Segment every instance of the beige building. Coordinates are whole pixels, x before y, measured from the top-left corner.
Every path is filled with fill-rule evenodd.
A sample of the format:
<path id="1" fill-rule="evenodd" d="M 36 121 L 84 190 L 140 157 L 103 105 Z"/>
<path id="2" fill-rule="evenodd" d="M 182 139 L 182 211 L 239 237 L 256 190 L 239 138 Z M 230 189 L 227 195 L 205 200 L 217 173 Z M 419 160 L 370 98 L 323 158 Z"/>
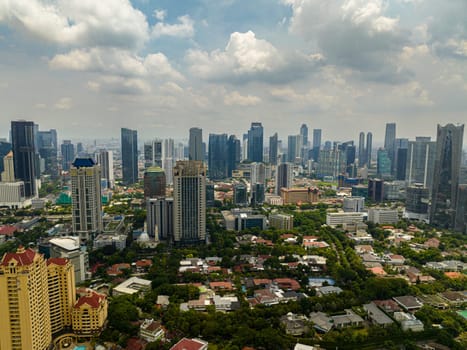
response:
<path id="1" fill-rule="evenodd" d="M 286 230 L 292 230 L 293 228 L 293 220 L 294 216 L 289 214 L 271 214 L 269 217 L 269 223 L 270 227 L 273 227 L 277 229 Z"/>
<path id="2" fill-rule="evenodd" d="M 76 291 L 75 288 L 75 280 L 74 267 L 70 260 L 63 258 L 51 258 L 47 260 L 48 278 L 48 291 L 50 307 L 50 312 L 51 330 L 53 334 L 62 330 L 67 327 L 71 327 L 72 324 L 71 315 L 72 308 L 75 302 Z"/>
<path id="3" fill-rule="evenodd" d="M 0 350 L 46 350 L 51 343 L 52 335 L 49 308 L 48 270 L 44 257 L 31 249 L 25 249 L 21 247 L 14 253 L 8 253 L 3 256 L 0 265 L 0 308 L 1 312 L 0 323 Z"/>
<path id="4" fill-rule="evenodd" d="M 319 201 L 319 190 L 315 188 L 282 188 L 280 190 L 284 205 L 288 204 L 311 203 L 315 203 Z"/>
<path id="5" fill-rule="evenodd" d="M 80 336 L 90 336 L 98 335 L 102 330 L 107 317 L 108 303 L 105 295 L 100 294 L 91 290 L 88 290 L 86 295 L 80 297 L 73 307 L 72 314 L 72 328 L 74 333 Z"/>

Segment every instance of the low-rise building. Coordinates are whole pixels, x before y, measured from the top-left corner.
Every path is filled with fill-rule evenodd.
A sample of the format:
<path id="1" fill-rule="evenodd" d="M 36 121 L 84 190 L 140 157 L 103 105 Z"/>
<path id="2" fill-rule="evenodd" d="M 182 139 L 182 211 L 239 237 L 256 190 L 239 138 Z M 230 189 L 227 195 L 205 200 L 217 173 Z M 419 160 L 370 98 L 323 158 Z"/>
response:
<path id="1" fill-rule="evenodd" d="M 308 323 L 309 321 L 307 317 L 303 315 L 298 315 L 290 312 L 282 317 L 281 316 L 280 321 L 285 330 L 286 334 L 296 336 L 301 336 L 309 331 Z"/>
<path id="2" fill-rule="evenodd" d="M 353 311 L 349 309 L 345 309 L 346 314 L 342 315 L 331 316 L 332 321 L 335 329 L 340 329 L 348 327 L 359 327 L 363 326 L 363 324 L 364 320 L 358 315 L 353 312 Z"/>
<path id="3" fill-rule="evenodd" d="M 277 229 L 286 230 L 292 230 L 293 228 L 293 215 L 287 214 L 271 214 L 269 217 L 269 226 Z"/>
<path id="4" fill-rule="evenodd" d="M 126 246 L 126 242 L 127 236 L 125 235 L 118 235 L 120 234 L 114 235 L 100 234 L 95 238 L 93 242 L 93 246 L 95 249 L 99 249 L 107 246 L 111 246 L 115 248 L 117 250 L 122 251 Z"/>
<path id="5" fill-rule="evenodd" d="M 398 212 L 396 209 L 378 208 L 370 208 L 368 212 L 368 221 L 378 224 L 394 224 L 398 222 L 399 220 Z"/>
<path id="6" fill-rule="evenodd" d="M 208 342 L 204 341 L 200 339 L 194 338 L 192 339 L 184 338 L 180 340 L 180 341 L 170 348 L 170 350 L 207 350 L 208 348 Z"/>
<path id="7" fill-rule="evenodd" d="M 408 296 L 403 296 L 395 297 L 393 298 L 396 303 L 400 305 L 404 310 L 411 312 L 415 311 L 419 309 L 423 306 L 423 303 L 417 298 L 413 296 L 407 295 Z"/>
<path id="8" fill-rule="evenodd" d="M 113 289 L 113 295 L 131 295 L 139 293 L 143 293 L 151 289 L 151 281 L 136 277 L 132 277 L 118 285 Z"/>
<path id="9" fill-rule="evenodd" d="M 381 311 L 375 303 L 371 302 L 371 303 L 363 305 L 364 310 L 367 312 L 368 319 L 374 324 L 382 327 L 386 327 L 394 323 L 393 320 L 382 311 Z"/>
<path id="10" fill-rule="evenodd" d="M 152 319 L 147 319 L 141 324 L 140 329 L 140 337 L 146 341 L 149 342 L 154 342 L 160 339 L 164 339 L 165 335 L 165 331 L 160 322 L 157 322 Z"/>
<path id="11" fill-rule="evenodd" d="M 319 201 L 320 196 L 320 192 L 318 188 L 313 188 L 281 188 L 280 193 L 281 191 L 281 196 L 284 204 L 292 204 L 311 203 L 315 203 Z"/>
<path id="12" fill-rule="evenodd" d="M 363 221 L 364 217 L 364 213 L 352 212 L 337 212 L 333 213 L 327 213 L 326 218 L 326 223 L 328 226 L 335 227 L 339 225 L 364 222 Z"/>
<path id="13" fill-rule="evenodd" d="M 403 312 L 395 312 L 393 316 L 396 321 L 399 322 L 403 331 L 409 331 L 416 332 L 423 331 L 424 327 L 423 323 L 412 314 Z"/>

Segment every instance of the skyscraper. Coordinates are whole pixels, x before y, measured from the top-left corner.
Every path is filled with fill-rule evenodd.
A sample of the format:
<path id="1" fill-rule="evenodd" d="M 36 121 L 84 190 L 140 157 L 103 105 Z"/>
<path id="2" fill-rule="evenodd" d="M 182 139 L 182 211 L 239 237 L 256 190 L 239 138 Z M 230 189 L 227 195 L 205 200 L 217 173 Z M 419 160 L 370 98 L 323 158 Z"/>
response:
<path id="1" fill-rule="evenodd" d="M 307 160 L 308 150 L 308 128 L 306 124 L 302 124 L 300 128 L 300 153 L 299 155 L 302 161 L 303 162 Z"/>
<path id="2" fill-rule="evenodd" d="M 460 168 L 462 153 L 464 125 L 456 126 L 452 124 L 448 124 L 445 126 L 438 125 L 437 134 L 435 163 L 430 214 L 430 223 L 439 227 L 450 228 L 454 227 L 454 217 L 457 201 Z"/>
<path id="3" fill-rule="evenodd" d="M 209 134 L 208 157 L 208 172 L 210 180 L 217 180 L 224 179 L 228 177 L 228 141 L 227 134 Z"/>
<path id="4" fill-rule="evenodd" d="M 299 135 L 289 135 L 288 138 L 287 159 L 287 161 L 291 163 L 295 163 L 296 159 L 300 157 L 300 142 L 301 136 Z"/>
<path id="5" fill-rule="evenodd" d="M 13 152 L 11 151 L 6 155 L 4 156 L 2 160 L 4 171 L 0 173 L 1 177 L 0 178 L 1 182 L 15 182 L 14 163 L 14 159 Z"/>
<path id="6" fill-rule="evenodd" d="M 372 133 L 370 132 L 367 133 L 366 143 L 366 147 L 367 157 L 366 155 L 367 168 L 371 168 L 372 154 Z"/>
<path id="7" fill-rule="evenodd" d="M 162 144 L 163 144 L 162 140 L 158 139 L 152 141 L 144 143 L 144 150 L 145 168 L 155 166 L 162 167 Z"/>
<path id="8" fill-rule="evenodd" d="M 321 142 L 322 130 L 320 129 L 313 129 L 313 159 L 315 162 L 319 161 L 319 153 L 321 146 Z"/>
<path id="9" fill-rule="evenodd" d="M 148 235 L 155 238 L 157 240 L 162 240 L 167 241 L 172 239 L 174 230 L 173 205 L 173 198 L 158 198 L 156 199 L 150 199 L 147 203 L 147 227 Z"/>
<path id="10" fill-rule="evenodd" d="M 358 163 L 359 167 L 363 167 L 366 163 L 366 159 L 367 153 L 365 147 L 365 134 L 364 132 L 360 132 L 359 137 L 358 156 Z"/>
<path id="11" fill-rule="evenodd" d="M 57 160 L 58 144 L 57 137 L 57 133 L 55 129 L 52 129 L 47 131 L 38 131 L 37 135 L 38 137 L 38 151 L 40 158 L 44 160 L 44 173 L 49 175 L 53 178 L 56 178 L 58 175 Z"/>
<path id="12" fill-rule="evenodd" d="M 204 161 L 203 145 L 202 136 L 202 130 L 203 129 L 194 127 L 189 129 L 189 160 Z"/>
<path id="13" fill-rule="evenodd" d="M 457 202 L 456 206 L 455 225 L 454 229 L 467 235 L 467 184 L 462 184 L 458 186 Z"/>
<path id="14" fill-rule="evenodd" d="M 263 162 L 263 128 L 261 122 L 253 122 L 249 131 L 248 132 L 248 160 L 255 162 Z"/>
<path id="15" fill-rule="evenodd" d="M 406 176 L 407 155 L 408 153 L 408 139 L 404 138 L 396 138 L 395 143 L 395 166 L 393 167 L 395 171 L 394 175 L 396 180 L 401 180 L 401 181 L 405 180 Z"/>
<path id="16" fill-rule="evenodd" d="M 0 264 L 0 310 L 2 310 L 2 317 L 0 317 L 0 348 L 7 350 L 44 350 L 48 348 L 52 340 L 50 305 L 49 301 L 53 297 L 49 295 L 48 284 L 48 274 L 46 262 L 43 256 L 30 249 L 20 247 L 17 252 L 5 254 Z"/>
<path id="17" fill-rule="evenodd" d="M 276 132 L 274 135 L 270 136 L 269 141 L 269 163 L 272 165 L 277 165 L 278 161 L 278 135 Z"/>
<path id="18" fill-rule="evenodd" d="M 407 184 L 421 183 L 431 192 L 432 188 L 434 167 L 436 152 L 436 141 L 431 141 L 431 137 L 416 137 L 415 141 L 409 141 L 407 154 L 406 177 Z"/>
<path id="19" fill-rule="evenodd" d="M 126 185 L 130 185 L 136 183 L 138 180 L 138 152 L 137 131 L 125 128 L 121 128 L 121 144 L 122 166 L 123 183 Z"/>
<path id="20" fill-rule="evenodd" d="M 70 140 L 64 140 L 61 146 L 62 167 L 63 172 L 64 171 L 69 171 L 72 163 L 75 157 L 75 150 L 74 146 L 71 142 Z"/>
<path id="21" fill-rule="evenodd" d="M 394 123 L 387 123 L 386 126 L 384 144 L 384 148 L 387 152 L 388 156 L 391 161 L 391 172 L 392 174 L 395 168 L 395 151 L 396 129 L 396 124 Z"/>
<path id="22" fill-rule="evenodd" d="M 237 139 L 235 135 L 230 135 L 228 141 L 227 150 L 228 154 L 227 161 L 228 172 L 227 176 L 231 178 L 233 170 L 236 170 L 240 161 L 241 157 L 241 153 L 240 140 Z"/>
<path id="23" fill-rule="evenodd" d="M 73 232 L 79 234 L 81 239 L 88 240 L 90 234 L 95 233 L 102 232 L 103 226 L 101 208 L 102 204 L 101 195 L 101 174 L 100 167 L 90 158 L 77 158 L 73 163 L 70 172 L 71 177 L 72 217 L 72 228 Z"/>
<path id="24" fill-rule="evenodd" d="M 280 195 L 281 193 L 281 188 L 289 188 L 292 186 L 293 180 L 293 165 L 289 163 L 282 163 L 278 165 L 276 173 L 276 184 L 275 191 L 276 195 Z"/>
<path id="25" fill-rule="evenodd" d="M 174 243 L 180 245 L 193 244 L 205 242 L 206 236 L 206 169 L 202 161 L 177 161 L 174 171 Z"/>
<path id="26" fill-rule="evenodd" d="M 389 157 L 388 152 L 386 149 L 380 148 L 377 152 L 377 175 L 382 178 L 389 178 L 391 175 L 391 161 Z"/>
<path id="27" fill-rule="evenodd" d="M 144 198 L 147 199 L 149 198 L 164 197 L 166 193 L 166 177 L 165 173 L 163 169 L 159 167 L 150 167 L 145 170 L 144 175 Z"/>
<path id="28" fill-rule="evenodd" d="M 101 168 L 101 173 L 102 179 L 105 179 L 107 183 L 108 188 L 113 188 L 114 184 L 114 180 L 113 157 L 113 153 L 112 151 L 104 150 L 100 150 L 96 155 L 97 163 Z"/>
<path id="29" fill-rule="evenodd" d="M 12 147 L 14 158 L 14 170 L 16 179 L 20 180 L 24 182 L 25 196 L 28 197 L 34 197 L 36 194 L 36 155 L 34 133 L 34 123 L 31 121 L 11 121 L 11 129 Z"/>
<path id="30" fill-rule="evenodd" d="M 12 144 L 3 140 L 0 140 L 0 159 L 4 159 L 2 158 L 7 155 L 12 149 Z M 4 171 L 3 164 L 3 162 L 0 162 L 0 173 Z"/>

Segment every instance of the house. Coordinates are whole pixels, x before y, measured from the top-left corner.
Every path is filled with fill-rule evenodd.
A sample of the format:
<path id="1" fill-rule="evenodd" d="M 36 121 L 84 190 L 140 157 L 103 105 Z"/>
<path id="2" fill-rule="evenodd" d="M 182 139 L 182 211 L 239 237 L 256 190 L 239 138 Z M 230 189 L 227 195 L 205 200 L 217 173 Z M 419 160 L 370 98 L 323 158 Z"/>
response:
<path id="1" fill-rule="evenodd" d="M 382 267 L 378 266 L 374 266 L 376 267 L 367 268 L 367 270 L 371 272 L 375 275 L 380 277 L 388 275 L 387 274 L 386 272 Z"/>
<path id="2" fill-rule="evenodd" d="M 281 316 L 280 321 L 284 328 L 285 328 L 286 334 L 296 336 L 301 336 L 309 331 L 308 323 L 308 319 L 306 316 L 294 314 L 290 312 L 282 317 Z"/>
<path id="3" fill-rule="evenodd" d="M 284 290 L 291 290 L 296 291 L 300 289 L 300 285 L 296 280 L 289 278 L 276 278 L 275 280 L 274 278 L 274 283 L 278 285 L 278 287 Z"/>
<path id="4" fill-rule="evenodd" d="M 323 296 L 331 294 L 339 294 L 343 292 L 343 291 L 340 287 L 330 286 L 321 286 L 323 287 L 316 288 L 317 295 L 319 296 Z"/>
<path id="5" fill-rule="evenodd" d="M 156 304 L 157 306 L 165 309 L 166 308 L 167 308 L 170 303 L 169 298 L 169 296 L 165 295 L 158 295 L 156 302 Z"/>
<path id="6" fill-rule="evenodd" d="M 200 339 L 194 338 L 192 339 L 184 338 L 180 340 L 180 341 L 170 348 L 170 350 L 207 350 L 208 348 L 208 342 L 204 341 Z"/>
<path id="7" fill-rule="evenodd" d="M 360 327 L 362 326 L 364 321 L 359 315 L 355 314 L 352 310 L 348 309 L 345 309 L 346 314 L 343 315 L 331 316 L 332 321 L 334 325 L 334 328 L 339 329 L 345 328 L 348 327 Z"/>
<path id="8" fill-rule="evenodd" d="M 373 303 L 375 304 L 385 312 L 387 313 L 391 313 L 391 314 L 395 312 L 401 311 L 401 309 L 399 305 L 393 300 L 389 299 L 385 300 L 374 300 Z"/>
<path id="9" fill-rule="evenodd" d="M 313 327 L 317 330 L 322 333 L 326 333 L 330 331 L 333 327 L 332 319 L 324 313 L 322 312 L 311 312 L 309 318 L 312 323 L 313 323 Z"/>
<path id="10" fill-rule="evenodd" d="M 370 321 L 374 324 L 382 327 L 386 327 L 394 323 L 392 319 L 386 315 L 383 311 L 381 311 L 375 303 L 371 302 L 371 303 L 363 305 L 364 310 L 367 312 L 367 316 Z"/>
<path id="11" fill-rule="evenodd" d="M 143 344 L 141 340 L 136 338 L 131 338 L 127 340 L 127 345 L 125 349 L 126 350 L 142 350 L 143 348 Z"/>
<path id="12" fill-rule="evenodd" d="M 397 297 L 394 297 L 393 300 L 398 304 L 405 310 L 411 312 L 413 312 L 419 309 L 423 306 L 423 304 L 420 300 L 413 296 L 401 296 Z"/>
<path id="13" fill-rule="evenodd" d="M 164 329 L 163 328 L 160 322 L 157 322 L 152 319 L 146 319 L 140 326 L 140 337 L 146 341 L 149 342 L 154 342 L 158 340 L 159 339 L 163 339 L 165 335 Z"/>
<path id="14" fill-rule="evenodd" d="M 394 319 L 399 322 L 403 331 L 410 331 L 415 332 L 424 331 L 424 324 L 413 315 L 409 313 L 401 312 L 395 312 L 394 315 Z"/>
<path id="15" fill-rule="evenodd" d="M 255 303 L 263 304 L 268 306 L 278 304 L 279 302 L 279 298 L 273 293 L 268 289 L 259 289 L 261 290 L 256 290 L 254 294 Z"/>
<path id="16" fill-rule="evenodd" d="M 232 291 L 234 288 L 233 284 L 231 282 L 227 281 L 221 282 L 210 282 L 209 285 L 212 290 L 217 291 L 222 291 L 226 290 L 228 291 Z"/>
<path id="17" fill-rule="evenodd" d="M 467 295 L 461 292 L 451 291 L 446 291 L 439 294 L 444 299 L 451 305 L 455 306 L 459 306 L 466 302 L 467 302 Z"/>

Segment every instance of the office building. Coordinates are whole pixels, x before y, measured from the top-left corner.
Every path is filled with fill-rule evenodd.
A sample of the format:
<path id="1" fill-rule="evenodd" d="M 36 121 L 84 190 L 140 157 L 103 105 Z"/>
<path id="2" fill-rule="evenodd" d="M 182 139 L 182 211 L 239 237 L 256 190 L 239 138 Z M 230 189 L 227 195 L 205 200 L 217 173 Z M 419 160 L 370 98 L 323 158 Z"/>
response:
<path id="1" fill-rule="evenodd" d="M 345 197 L 343 201 L 343 211 L 346 212 L 363 212 L 365 208 L 365 197 L 355 197 L 351 196 L 353 197 Z"/>
<path id="2" fill-rule="evenodd" d="M 364 132 L 360 132 L 359 137 L 358 156 L 358 163 L 359 167 L 361 167 L 365 166 L 367 162 L 366 160 L 367 154 L 365 146 L 365 134 Z"/>
<path id="3" fill-rule="evenodd" d="M 293 228 L 293 222 L 294 216 L 289 214 L 282 214 L 278 213 L 280 214 L 271 214 L 269 217 L 269 226 L 280 230 L 292 230 Z"/>
<path id="4" fill-rule="evenodd" d="M 207 183 L 206 186 L 206 206 L 209 207 L 214 207 L 215 205 L 215 185 L 212 183 Z"/>
<path id="5" fill-rule="evenodd" d="M 2 160 L 3 162 L 3 168 L 4 170 L 0 173 L 1 177 L 0 176 L 1 182 L 15 182 L 14 162 L 14 158 L 13 153 L 11 150 L 7 155 L 4 156 Z"/>
<path id="6" fill-rule="evenodd" d="M 313 159 L 315 162 L 319 161 L 319 155 L 321 147 L 321 143 L 322 131 L 321 129 L 313 129 L 313 148 L 312 146 Z"/>
<path id="7" fill-rule="evenodd" d="M 377 152 L 377 175 L 382 178 L 384 179 L 392 177 L 391 176 L 391 164 L 392 162 L 389 155 L 388 151 L 385 149 L 380 148 Z"/>
<path id="8" fill-rule="evenodd" d="M 456 206 L 455 225 L 454 229 L 459 232 L 467 234 L 467 184 L 462 184 L 458 186 L 457 202 Z"/>
<path id="9" fill-rule="evenodd" d="M 257 183 L 251 186 L 251 205 L 254 206 L 260 205 L 264 203 L 265 199 L 265 185 L 260 183 Z"/>
<path id="10" fill-rule="evenodd" d="M 316 188 L 307 188 L 301 187 L 299 188 L 281 188 L 281 196 L 284 205 L 289 204 L 294 204 L 298 205 L 306 203 L 315 203 L 319 201 L 320 191 Z"/>
<path id="11" fill-rule="evenodd" d="M 275 194 L 280 196 L 281 194 L 281 189 L 284 188 L 289 188 L 292 186 L 293 180 L 293 165 L 289 163 L 282 163 L 278 165 L 276 172 L 276 179 Z"/>
<path id="12" fill-rule="evenodd" d="M 368 212 L 368 221 L 372 222 L 376 224 L 396 224 L 399 220 L 398 213 L 397 209 L 379 208 L 370 208 Z"/>
<path id="13" fill-rule="evenodd" d="M 317 167 L 316 174 L 318 178 L 322 178 L 326 176 L 331 176 L 336 179 L 340 174 L 345 174 L 347 166 L 346 152 L 340 150 L 337 148 L 328 150 L 324 149 L 319 152 L 319 159 Z"/>
<path id="14" fill-rule="evenodd" d="M 164 171 L 162 168 L 154 166 L 155 167 L 150 167 L 145 170 L 144 175 L 144 197 L 145 199 L 149 198 L 164 197 L 166 193 L 166 176 Z"/>
<path id="15" fill-rule="evenodd" d="M 308 148 L 308 127 L 306 124 L 302 124 L 300 128 L 300 157 L 303 159 L 301 160 L 306 160 Z"/>
<path id="16" fill-rule="evenodd" d="M 372 158 L 372 133 L 370 132 L 367 133 L 366 144 L 366 150 L 367 154 L 366 158 L 367 168 L 371 168 Z"/>
<path id="17" fill-rule="evenodd" d="M 210 180 L 219 180 L 224 179 L 228 177 L 228 139 L 227 134 L 209 134 L 208 159 L 208 172 Z"/>
<path id="18" fill-rule="evenodd" d="M 70 170 L 71 164 L 74 160 L 75 156 L 75 150 L 74 146 L 71 142 L 70 140 L 64 140 L 61 146 L 61 155 L 62 163 L 61 161 L 62 166 L 62 170 L 67 172 Z"/>
<path id="19" fill-rule="evenodd" d="M 257 162 L 249 164 L 251 168 L 250 177 L 250 183 L 251 185 L 258 184 L 265 184 L 266 178 L 266 167 L 264 163 L 255 163 Z"/>
<path id="20" fill-rule="evenodd" d="M 100 167 L 90 158 L 77 158 L 73 163 L 70 171 L 71 179 L 72 215 L 72 229 L 73 233 L 79 234 L 81 239 L 88 240 L 91 234 L 98 233 L 103 231 L 101 189 L 101 176 Z"/>
<path id="21" fill-rule="evenodd" d="M 248 132 L 248 159 L 252 162 L 263 162 L 263 128 L 261 122 L 253 122 L 249 131 Z"/>
<path id="22" fill-rule="evenodd" d="M 232 177 L 232 172 L 237 169 L 241 159 L 241 151 L 240 140 L 236 138 L 236 136 L 235 135 L 231 135 L 228 140 L 227 149 L 228 154 L 227 159 L 227 172 L 228 177 Z"/>
<path id="23" fill-rule="evenodd" d="M 429 199 L 430 201 L 429 189 L 422 184 L 414 183 L 406 188 L 405 216 L 410 219 L 418 220 L 423 221 L 427 221 L 428 219 Z"/>
<path id="24" fill-rule="evenodd" d="M 278 135 L 276 132 L 274 135 L 270 136 L 269 141 L 269 163 L 272 165 L 277 165 L 278 163 Z"/>
<path id="25" fill-rule="evenodd" d="M 436 142 L 432 141 L 430 137 L 416 137 L 415 141 L 409 141 L 408 144 L 407 156 L 406 173 L 406 180 L 409 184 L 422 183 L 430 192 L 432 188 L 434 167 L 436 152 Z"/>
<path id="26" fill-rule="evenodd" d="M 59 257 L 57 258 L 50 258 L 47 260 L 48 284 L 48 291 L 50 311 L 51 333 L 55 334 L 71 327 L 72 325 L 71 310 L 75 302 L 76 297 L 74 268 L 70 260 Z"/>
<path id="27" fill-rule="evenodd" d="M 395 180 L 404 181 L 406 178 L 407 156 L 408 154 L 408 139 L 404 138 L 396 138 L 395 143 L 395 157 L 394 174 Z"/>
<path id="28" fill-rule="evenodd" d="M 158 167 L 162 167 L 162 153 L 163 141 L 159 139 L 157 139 L 152 141 L 144 143 L 144 164 L 145 168 L 157 166 Z"/>
<path id="29" fill-rule="evenodd" d="M 167 198 L 163 198 L 151 199 L 147 202 L 147 232 L 149 236 L 155 238 L 156 240 L 171 241 L 173 237 L 174 229 L 174 216 L 173 218 L 174 210 L 174 203 L 173 198 Z"/>
<path id="30" fill-rule="evenodd" d="M 14 253 L 6 253 L 3 257 L 0 264 L 0 309 L 2 313 L 0 320 L 0 349 L 5 350 L 47 350 L 52 341 L 50 299 L 48 281 L 48 270 L 44 257 L 31 249 L 25 249 L 21 247 Z"/>
<path id="31" fill-rule="evenodd" d="M 445 126 L 438 125 L 437 133 L 435 162 L 430 215 L 430 223 L 436 226 L 447 228 L 454 228 L 454 216 L 456 208 L 459 180 L 459 176 L 462 153 L 464 125 L 456 126 L 452 124 L 448 124 Z"/>
<path id="32" fill-rule="evenodd" d="M 382 202 L 384 199 L 384 181 L 381 179 L 369 179 L 368 184 L 368 199 L 374 202 Z"/>
<path id="33" fill-rule="evenodd" d="M 359 223 L 363 222 L 364 215 L 363 213 L 355 212 L 335 212 L 333 213 L 327 213 L 326 218 L 326 225 L 334 227 L 339 225 L 348 224 L 352 224 Z"/>
<path id="34" fill-rule="evenodd" d="M 31 204 L 31 200 L 25 197 L 25 187 L 23 181 L 17 181 L 13 182 L 0 182 L 0 207 L 7 207 L 12 209 L 16 209 L 23 208 Z"/>
<path id="35" fill-rule="evenodd" d="M 58 159 L 57 161 L 58 144 L 57 131 L 54 129 L 46 131 L 37 131 L 37 138 L 38 152 L 40 156 L 44 163 L 44 169 L 41 169 L 45 175 L 49 175 L 53 178 L 56 178 L 58 175 Z"/>
<path id="36" fill-rule="evenodd" d="M 24 182 L 25 197 L 29 198 L 37 196 L 37 191 L 36 180 L 37 176 L 36 171 L 36 155 L 34 133 L 34 123 L 31 121 L 11 121 L 11 129 L 12 147 L 14 159 L 14 171 L 16 179 Z"/>
<path id="37" fill-rule="evenodd" d="M 12 150 L 12 146 L 11 143 L 7 142 L 4 140 L 0 139 L 0 159 L 2 159 Z M 4 171 L 3 164 L 3 162 L 0 162 L 0 174 Z"/>
<path id="38" fill-rule="evenodd" d="M 299 135 L 289 135 L 288 138 L 287 159 L 287 161 L 291 163 L 295 163 L 299 160 L 300 154 L 300 146 L 301 136 Z"/>
<path id="39" fill-rule="evenodd" d="M 200 161 L 204 161 L 204 157 L 202 135 L 202 130 L 203 129 L 194 127 L 189 129 L 189 160 Z"/>
<path id="40" fill-rule="evenodd" d="M 113 156 L 113 152 L 106 150 L 100 150 L 96 155 L 97 164 L 101 167 L 101 178 L 105 180 L 108 188 L 113 188 L 115 181 L 114 177 Z"/>
<path id="41" fill-rule="evenodd" d="M 131 185 L 138 182 L 138 152 L 137 131 L 125 128 L 121 128 L 121 147 L 122 169 L 123 185 Z"/>
<path id="42" fill-rule="evenodd" d="M 246 229 L 257 228 L 264 230 L 267 228 L 267 220 L 266 216 L 259 214 L 253 214 L 251 208 L 236 208 L 229 211 L 227 210 L 221 212 L 223 216 L 225 228 L 229 230 L 241 231 Z"/>
<path id="43" fill-rule="evenodd" d="M 384 148 L 387 152 L 388 157 L 391 161 L 391 174 L 393 173 L 393 169 L 395 168 L 395 151 L 396 129 L 396 124 L 394 123 L 387 123 L 386 126 L 385 136 L 384 143 Z"/>
<path id="44" fill-rule="evenodd" d="M 206 169 L 202 161 L 177 161 L 174 171 L 174 189 L 173 193 L 174 199 L 174 243 L 180 245 L 193 244 L 205 242 L 206 238 Z"/>
<path id="45" fill-rule="evenodd" d="M 248 194 L 246 185 L 242 183 L 238 183 L 233 186 L 233 201 L 234 205 L 239 206 L 247 206 L 248 204 Z"/>

